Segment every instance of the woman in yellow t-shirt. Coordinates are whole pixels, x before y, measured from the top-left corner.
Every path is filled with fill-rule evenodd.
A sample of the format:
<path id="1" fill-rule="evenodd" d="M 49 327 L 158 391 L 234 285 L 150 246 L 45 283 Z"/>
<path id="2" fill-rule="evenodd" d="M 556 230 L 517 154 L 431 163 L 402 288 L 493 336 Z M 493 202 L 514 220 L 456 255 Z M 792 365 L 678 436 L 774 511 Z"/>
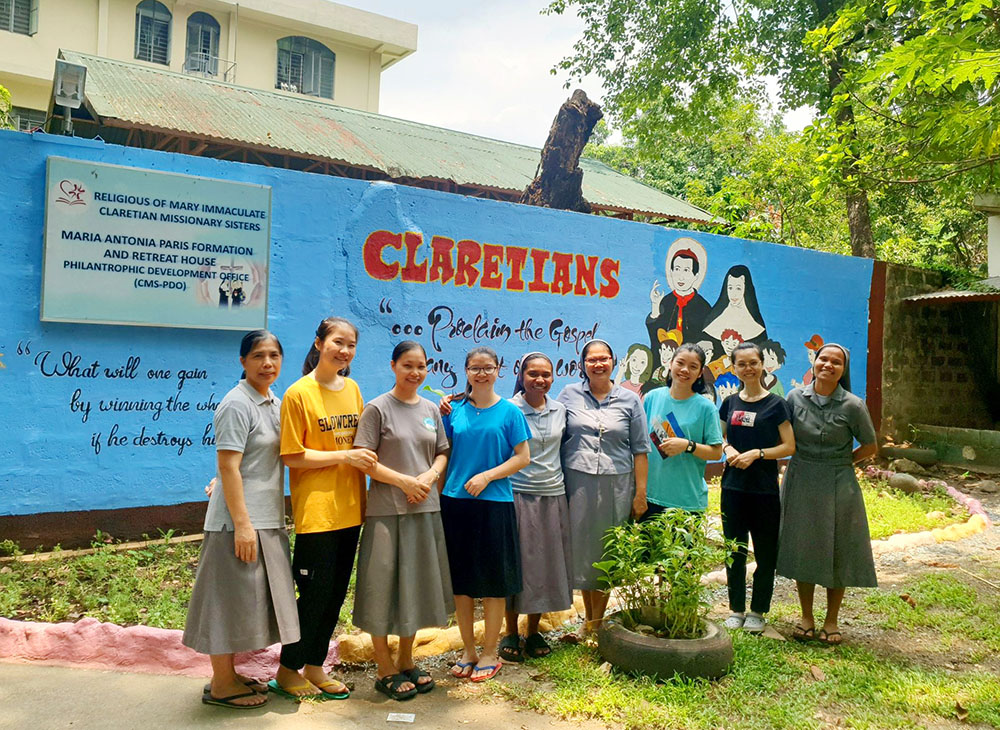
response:
<path id="1" fill-rule="evenodd" d="M 347 320 L 331 316 L 319 323 L 315 340 L 303 366 L 303 376 L 285 391 L 281 409 L 281 456 L 289 468 L 291 497 L 296 536 L 292 573 L 299 591 L 297 607 L 301 633 L 300 641 L 283 647 L 277 677 L 268 684 L 273 691 L 289 697 L 321 696 L 325 699 L 343 699 L 350 695 L 346 685 L 326 675 L 323 666 L 348 587 L 364 513 L 364 473 L 372 470 L 378 459 L 372 450 L 352 447 L 363 402 L 357 383 L 348 377 L 358 341 L 358 329 Z"/>

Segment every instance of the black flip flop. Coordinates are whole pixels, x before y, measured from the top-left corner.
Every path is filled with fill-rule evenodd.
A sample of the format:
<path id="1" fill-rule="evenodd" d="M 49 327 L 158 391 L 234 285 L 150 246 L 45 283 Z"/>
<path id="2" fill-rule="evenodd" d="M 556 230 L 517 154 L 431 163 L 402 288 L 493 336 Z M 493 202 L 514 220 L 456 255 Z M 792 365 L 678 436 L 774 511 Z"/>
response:
<path id="1" fill-rule="evenodd" d="M 432 679 L 428 682 L 419 683 L 418 679 L 431 676 L 428 672 L 416 666 L 415 667 L 405 670 L 401 670 L 401 674 L 406 675 L 411 683 L 415 685 L 417 692 L 422 694 L 429 692 L 435 688 L 435 681 Z"/>
<path id="2" fill-rule="evenodd" d="M 536 632 L 527 637 L 524 644 L 524 653 L 530 658 L 540 658 L 551 654 L 551 648 L 542 635 Z"/>
<path id="3" fill-rule="evenodd" d="M 498 648 L 498 655 L 505 661 L 516 663 L 523 662 L 525 658 L 521 646 L 521 639 L 519 635 L 506 635 L 501 641 Z"/>
<path id="4" fill-rule="evenodd" d="M 413 683 L 411 679 L 404 673 L 393 674 L 376 680 L 374 684 L 376 690 L 386 695 L 395 700 L 400 701 L 407 700 L 419 693 L 416 687 L 406 690 L 399 689 L 403 683 Z"/>
<path id="5" fill-rule="evenodd" d="M 827 633 L 824 629 L 821 629 L 817 636 L 817 640 L 826 645 L 831 646 L 838 646 L 842 644 L 843 640 L 841 632 L 835 631 Z M 833 637 L 837 637 L 837 639 L 833 641 Z"/>
<path id="6" fill-rule="evenodd" d="M 250 692 L 237 694 L 222 698 L 216 698 L 211 695 L 210 691 L 203 693 L 202 701 L 204 704 L 225 707 L 232 709 L 255 709 L 265 706 L 269 700 L 264 694 L 264 701 L 256 704 L 241 704 L 234 701 L 238 699 L 248 697 L 259 697 L 262 695 L 252 690 Z"/>
<path id="7" fill-rule="evenodd" d="M 816 636 L 815 627 L 807 629 L 799 625 L 796 625 L 793 630 L 792 635 L 792 639 L 798 642 L 803 643 L 814 641 L 816 640 Z"/>
<path id="8" fill-rule="evenodd" d="M 260 694 L 267 694 L 268 688 L 266 684 L 262 682 L 248 678 L 243 684 L 249 688 L 254 692 Z M 211 693 L 211 684 L 204 684 L 203 693 Z M 262 689 L 257 689 L 255 685 L 260 687 Z"/>

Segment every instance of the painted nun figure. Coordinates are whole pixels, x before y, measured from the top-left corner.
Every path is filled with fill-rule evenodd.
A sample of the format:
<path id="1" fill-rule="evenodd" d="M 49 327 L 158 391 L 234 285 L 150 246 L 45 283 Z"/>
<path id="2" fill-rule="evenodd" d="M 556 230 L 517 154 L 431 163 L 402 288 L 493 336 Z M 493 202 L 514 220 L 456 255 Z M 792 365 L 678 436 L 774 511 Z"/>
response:
<path id="1" fill-rule="evenodd" d="M 803 615 L 792 636 L 802 642 L 815 639 L 831 645 L 842 641 L 837 619 L 845 587 L 877 587 L 866 511 L 853 464 L 874 454 L 876 447 L 876 435 L 866 404 L 850 391 L 849 351 L 840 345 L 828 343 L 818 350 L 813 370 L 814 382 L 788 394 L 797 451 L 791 458 L 781 489 L 781 521 L 777 568 L 777 574 L 796 580 Z M 828 612 L 822 627 L 817 633 L 812 609 L 815 585 L 827 588 Z M 855 439 L 861 445 L 854 450 Z"/>
<path id="2" fill-rule="evenodd" d="M 749 269 L 744 265 L 735 265 L 729 269 L 725 276 L 719 297 L 707 316 L 705 322 L 704 333 L 721 347 L 723 340 L 723 333 L 730 331 L 737 333 L 741 342 L 767 340 L 766 328 L 758 303 L 755 289 Z"/>

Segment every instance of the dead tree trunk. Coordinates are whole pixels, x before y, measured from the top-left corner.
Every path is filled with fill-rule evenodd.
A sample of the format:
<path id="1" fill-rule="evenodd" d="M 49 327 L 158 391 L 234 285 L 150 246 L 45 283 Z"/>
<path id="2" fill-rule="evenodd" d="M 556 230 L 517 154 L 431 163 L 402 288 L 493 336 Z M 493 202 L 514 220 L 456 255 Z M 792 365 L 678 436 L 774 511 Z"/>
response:
<path id="1" fill-rule="evenodd" d="M 589 213 L 592 209 L 582 195 L 582 184 L 583 172 L 578 165 L 581 154 L 596 124 L 603 116 L 600 106 L 589 99 L 583 91 L 578 89 L 560 108 L 553 123 L 546 143 L 542 150 L 540 163 L 535 177 L 522 194 L 518 202 L 531 205 Z"/>

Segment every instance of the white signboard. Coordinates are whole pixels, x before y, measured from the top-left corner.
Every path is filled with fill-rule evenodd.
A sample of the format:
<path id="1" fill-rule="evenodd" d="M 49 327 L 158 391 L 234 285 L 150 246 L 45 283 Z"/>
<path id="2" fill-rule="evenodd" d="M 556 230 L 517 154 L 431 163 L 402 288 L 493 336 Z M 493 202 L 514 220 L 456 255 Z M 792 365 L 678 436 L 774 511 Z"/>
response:
<path id="1" fill-rule="evenodd" d="M 270 228 L 271 187 L 51 157 L 47 161 L 45 244 L 43 263 L 41 320 L 48 321 L 245 330 L 266 327 Z"/>

